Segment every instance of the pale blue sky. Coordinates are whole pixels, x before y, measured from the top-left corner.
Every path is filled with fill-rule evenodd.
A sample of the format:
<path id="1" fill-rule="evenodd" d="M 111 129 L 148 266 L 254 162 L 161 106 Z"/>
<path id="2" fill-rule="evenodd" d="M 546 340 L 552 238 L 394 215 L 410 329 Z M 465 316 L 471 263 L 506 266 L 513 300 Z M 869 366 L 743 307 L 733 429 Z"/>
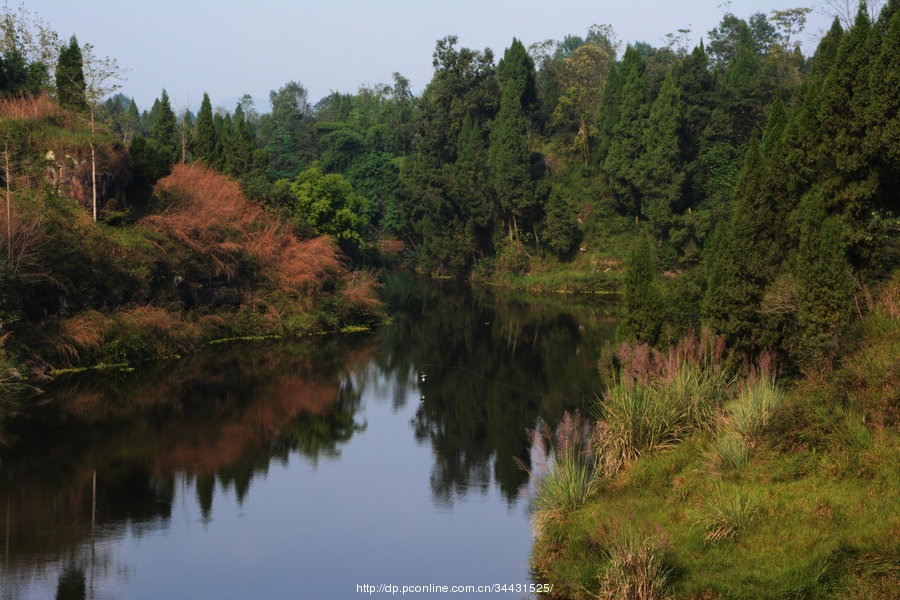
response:
<path id="1" fill-rule="evenodd" d="M 480 49 L 490 47 L 498 60 L 515 35 L 527 45 L 547 39 L 561 40 L 566 34 L 585 35 L 589 25 L 611 23 L 622 42 L 646 41 L 658 47 L 667 33 L 683 28 L 692 28 L 693 45 L 723 18 L 722 0 L 544 0 L 333 0 L 326 2 L 274 0 L 153 0 L 27 0 L 26 7 L 48 21 L 65 40 L 74 32 L 80 41 L 93 43 L 97 55 L 114 57 L 130 71 L 121 91 L 146 110 L 164 87 L 175 104 L 197 106 L 206 90 L 214 103 L 233 110 L 235 100 L 247 92 L 256 98 L 259 112 L 268 112 L 268 92 L 294 79 L 307 87 L 312 104 L 332 91 L 354 92 L 361 86 L 390 81 L 395 70 L 410 79 L 414 93 L 420 93 L 432 76 L 432 54 L 436 40 L 450 34 L 458 34 L 461 46 Z M 752 13 L 805 5 L 801 0 L 733 0 L 728 10 L 747 20 Z M 828 18 L 812 12 L 804 35 L 806 54 L 814 50 L 814 36 L 828 25 Z"/>

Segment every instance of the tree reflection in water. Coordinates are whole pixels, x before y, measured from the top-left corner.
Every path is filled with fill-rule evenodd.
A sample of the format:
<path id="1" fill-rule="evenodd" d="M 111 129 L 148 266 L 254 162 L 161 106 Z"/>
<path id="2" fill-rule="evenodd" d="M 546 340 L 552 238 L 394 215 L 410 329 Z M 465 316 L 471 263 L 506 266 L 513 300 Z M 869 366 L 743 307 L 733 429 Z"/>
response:
<path id="1" fill-rule="evenodd" d="M 130 577 L 130 565 L 118 563 L 114 543 L 128 532 L 137 538 L 170 528 L 176 498 L 196 502 L 202 527 L 209 527 L 217 504 L 227 491 L 242 507 L 257 480 L 265 477 L 273 463 L 286 465 L 293 455 L 314 467 L 321 461 L 338 461 L 342 450 L 366 427 L 363 398 L 387 398 L 395 414 L 421 398 L 412 415 L 409 437 L 431 447 L 430 497 L 439 510 L 448 509 L 469 494 L 487 494 L 495 486 L 511 508 L 529 481 L 514 459 L 529 462 L 531 444 L 526 432 L 540 416 L 551 422 L 596 391 L 595 364 L 614 327 L 607 308 L 594 306 L 572 309 L 480 294 L 453 282 L 423 282 L 403 277 L 388 277 L 385 286 L 386 303 L 395 316 L 392 324 L 374 335 L 317 338 L 306 342 L 216 347 L 189 359 L 142 366 L 136 373 L 84 374 L 57 382 L 40 407 L 8 424 L 7 431 L 17 432 L 9 445 L 0 447 L 0 507 L 7 507 L 3 530 L 4 548 L 0 597 L 21 597 L 20 589 L 34 593 L 33 581 L 55 582 L 43 595 L 64 598 L 91 598 L 95 581 Z"/>

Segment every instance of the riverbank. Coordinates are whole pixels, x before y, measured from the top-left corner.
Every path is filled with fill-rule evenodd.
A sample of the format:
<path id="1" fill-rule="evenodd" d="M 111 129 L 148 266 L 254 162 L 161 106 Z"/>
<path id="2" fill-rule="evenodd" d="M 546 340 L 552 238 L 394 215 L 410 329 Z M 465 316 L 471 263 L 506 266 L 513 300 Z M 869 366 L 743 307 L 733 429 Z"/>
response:
<path id="1" fill-rule="evenodd" d="M 503 288 L 511 290 L 540 294 L 548 293 L 582 295 L 613 295 L 619 293 L 624 275 L 624 263 L 622 259 L 608 256 L 582 255 L 577 257 L 570 262 L 551 262 L 533 261 L 528 263 L 528 269 L 512 270 L 499 268 L 495 259 L 476 266 L 471 275 L 471 281 L 476 284 Z"/>
<path id="2" fill-rule="evenodd" d="M 752 384 L 747 380 L 730 384 L 728 394 L 703 424 L 677 427 L 671 438 L 643 445 L 617 469 L 602 470 L 596 463 L 583 505 L 537 516 L 538 531 L 531 562 L 540 579 L 553 584 L 556 598 L 895 598 L 900 596 L 900 409 L 900 315 L 897 310 L 900 281 L 896 276 L 867 315 L 856 326 L 843 358 L 831 373 L 778 383 L 780 400 L 745 410 L 739 406 Z M 614 426 L 614 406 L 608 395 L 597 407 L 609 428 Z M 749 414 L 758 417 L 756 429 L 749 432 L 738 426 Z M 594 443 L 616 438 L 609 430 Z"/>

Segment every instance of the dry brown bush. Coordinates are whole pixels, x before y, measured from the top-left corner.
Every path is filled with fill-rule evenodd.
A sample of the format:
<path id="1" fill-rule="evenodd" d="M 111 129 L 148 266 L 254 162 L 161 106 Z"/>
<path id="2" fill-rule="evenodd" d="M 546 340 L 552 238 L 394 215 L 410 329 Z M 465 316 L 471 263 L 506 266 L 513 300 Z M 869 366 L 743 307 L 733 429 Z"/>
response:
<path id="1" fill-rule="evenodd" d="M 46 92 L 35 96 L 29 95 L 0 98 L 0 116 L 7 118 L 25 120 L 40 120 L 52 118 L 65 118 L 69 116 Z"/>
<path id="2" fill-rule="evenodd" d="M 218 275 L 233 276 L 237 261 L 243 251 L 257 259 L 263 277 L 281 291 L 306 292 L 341 270 L 340 256 L 336 247 L 329 238 L 323 237 L 302 241 L 296 238 L 290 230 L 256 204 L 246 199 L 238 183 L 216 172 L 198 166 L 178 164 L 171 174 L 158 182 L 155 193 L 172 203 L 159 214 L 146 217 L 142 223 L 172 237 L 195 252 L 214 257 L 218 266 Z"/>

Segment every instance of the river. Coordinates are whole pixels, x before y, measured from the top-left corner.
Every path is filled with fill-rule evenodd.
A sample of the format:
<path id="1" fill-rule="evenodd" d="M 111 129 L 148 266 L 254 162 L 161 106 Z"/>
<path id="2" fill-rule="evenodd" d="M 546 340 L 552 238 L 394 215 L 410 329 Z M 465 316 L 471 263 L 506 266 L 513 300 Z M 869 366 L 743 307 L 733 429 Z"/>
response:
<path id="1" fill-rule="evenodd" d="M 611 309 L 601 304 L 580 304 L 557 298 L 539 302 L 474 291 L 453 282 L 423 282 L 407 277 L 390 277 L 383 293 L 393 321 L 372 333 L 318 336 L 298 341 L 215 345 L 192 357 L 142 365 L 128 373 L 96 372 L 58 379 L 40 399 L 40 405 L 8 424 L 5 445 L 0 448 L 0 524 L 2 551 L 1 599 L 347 598 L 366 595 L 378 586 L 449 586 L 514 585 L 513 591 L 495 597 L 528 598 L 530 550 L 529 477 L 515 461 L 532 459 L 528 431 L 541 416 L 552 422 L 596 393 L 596 362 L 616 323 Z"/>

